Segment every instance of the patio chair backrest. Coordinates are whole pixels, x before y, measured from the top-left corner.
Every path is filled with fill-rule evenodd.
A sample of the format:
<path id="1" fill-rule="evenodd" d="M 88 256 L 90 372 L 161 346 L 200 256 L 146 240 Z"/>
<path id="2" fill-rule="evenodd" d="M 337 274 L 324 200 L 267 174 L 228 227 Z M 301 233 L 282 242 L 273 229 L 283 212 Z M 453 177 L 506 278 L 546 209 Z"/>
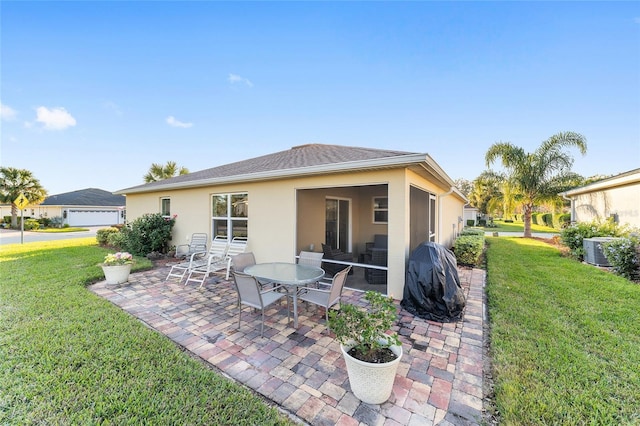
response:
<path id="1" fill-rule="evenodd" d="M 206 252 L 207 248 L 208 240 L 208 233 L 193 233 L 189 245 L 189 253 L 202 252 Z"/>
<path id="2" fill-rule="evenodd" d="M 209 255 L 214 258 L 223 258 L 226 256 L 228 248 L 228 242 L 226 236 L 216 236 L 212 242 L 209 252 Z"/>
<path id="3" fill-rule="evenodd" d="M 238 237 L 234 237 L 228 246 L 227 253 L 227 257 L 230 258 L 237 255 L 245 252 L 248 243 L 246 238 Z"/>
<path id="4" fill-rule="evenodd" d="M 344 269 L 338 272 L 333 278 L 329 296 L 328 307 L 329 307 L 336 303 L 340 300 L 341 294 L 349 272 L 352 266 L 349 266 Z"/>
<path id="5" fill-rule="evenodd" d="M 263 307 L 259 284 L 255 277 L 242 273 L 233 271 L 233 275 L 234 279 L 241 303 L 243 303 L 253 307 L 262 309 Z"/>
<path id="6" fill-rule="evenodd" d="M 256 264 L 255 256 L 252 251 L 247 253 L 243 253 L 236 255 L 231 258 L 232 263 L 232 267 L 235 272 L 244 272 L 245 268 Z"/>
<path id="7" fill-rule="evenodd" d="M 320 268 L 322 264 L 322 260 L 324 253 L 301 251 L 299 257 L 298 264 L 312 266 Z"/>

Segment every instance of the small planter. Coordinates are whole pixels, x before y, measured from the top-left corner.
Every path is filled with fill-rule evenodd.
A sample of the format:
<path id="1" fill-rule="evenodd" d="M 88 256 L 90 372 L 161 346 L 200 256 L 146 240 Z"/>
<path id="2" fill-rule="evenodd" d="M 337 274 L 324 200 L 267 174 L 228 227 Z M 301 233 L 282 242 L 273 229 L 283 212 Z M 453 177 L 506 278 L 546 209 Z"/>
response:
<path id="1" fill-rule="evenodd" d="M 122 265 L 101 265 L 106 279 L 106 284 L 113 285 L 117 284 L 121 284 L 127 282 L 131 269 L 132 264 L 126 264 Z"/>
<path id="2" fill-rule="evenodd" d="M 394 360 L 386 363 L 371 363 L 362 361 L 355 358 L 348 354 L 351 345 L 347 344 L 345 345 L 341 344 L 340 347 L 346 363 L 348 376 L 351 389 L 355 396 L 363 402 L 370 404 L 381 404 L 388 400 L 392 392 L 397 369 L 403 353 L 401 345 L 393 345 L 388 348 L 397 356 Z"/>

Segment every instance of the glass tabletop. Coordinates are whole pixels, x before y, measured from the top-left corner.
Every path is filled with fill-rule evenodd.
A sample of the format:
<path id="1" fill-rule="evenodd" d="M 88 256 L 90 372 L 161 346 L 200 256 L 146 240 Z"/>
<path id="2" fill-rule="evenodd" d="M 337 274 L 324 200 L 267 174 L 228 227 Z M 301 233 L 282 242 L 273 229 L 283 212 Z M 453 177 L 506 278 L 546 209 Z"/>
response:
<path id="1" fill-rule="evenodd" d="M 302 265 L 291 263 L 285 263 L 276 262 L 272 263 L 262 263 L 246 267 L 244 273 L 263 279 L 286 285 L 303 285 L 318 281 L 325 273 L 323 269 L 307 265 Z"/>

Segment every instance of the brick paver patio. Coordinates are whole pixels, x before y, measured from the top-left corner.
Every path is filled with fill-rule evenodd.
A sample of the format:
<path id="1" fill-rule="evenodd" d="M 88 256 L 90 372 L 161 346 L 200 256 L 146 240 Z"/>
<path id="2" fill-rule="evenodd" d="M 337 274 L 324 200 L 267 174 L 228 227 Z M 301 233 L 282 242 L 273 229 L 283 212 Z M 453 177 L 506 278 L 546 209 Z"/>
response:
<path id="1" fill-rule="evenodd" d="M 239 330 L 236 292 L 230 282 L 210 279 L 203 288 L 165 280 L 168 267 L 158 267 L 152 270 L 131 275 L 129 283 L 113 286 L 100 282 L 90 287 L 92 291 L 115 304 L 213 366 L 230 378 L 245 385 L 273 402 L 302 422 L 311 425 L 472 425 L 481 423 L 483 410 L 483 374 L 484 270 L 459 268 L 459 275 L 467 300 L 463 320 L 457 323 L 438 323 L 418 318 L 401 309 L 397 329 L 403 344 L 404 355 L 400 364 L 390 399 L 381 405 L 363 404 L 351 394 L 345 365 L 338 343 L 326 329 L 323 309 L 304 304 L 299 307 L 299 327 L 297 331 L 287 324 L 286 302 L 266 312 L 264 337 L 260 337 L 260 314 L 245 308 Z M 343 294 L 343 302 L 362 304 L 362 292 L 346 289 Z"/>

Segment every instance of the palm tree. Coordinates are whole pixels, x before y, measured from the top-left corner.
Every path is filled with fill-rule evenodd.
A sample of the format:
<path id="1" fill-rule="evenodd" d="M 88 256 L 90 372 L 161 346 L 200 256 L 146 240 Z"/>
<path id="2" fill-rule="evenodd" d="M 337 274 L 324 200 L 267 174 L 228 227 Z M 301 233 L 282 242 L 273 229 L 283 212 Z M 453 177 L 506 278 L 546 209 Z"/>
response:
<path id="1" fill-rule="evenodd" d="M 14 167 L 0 167 L 0 202 L 8 204 L 11 203 L 11 226 L 17 229 L 17 218 L 18 208 L 12 203 L 21 193 L 26 197 L 30 204 L 39 204 L 46 198 L 47 192 L 29 170 L 13 168 Z"/>
<path id="2" fill-rule="evenodd" d="M 572 132 L 561 132 L 544 141 L 534 153 L 527 153 L 521 148 L 507 142 L 501 142 L 493 144 L 486 153 L 486 163 L 489 167 L 496 159 L 500 158 L 507 173 L 507 178 L 515 190 L 520 193 L 524 217 L 524 237 L 531 237 L 531 216 L 534 206 L 557 197 L 569 176 L 573 176 L 571 169 L 573 162 L 573 157 L 563 149 L 570 147 L 577 147 L 583 156 L 587 151 L 586 140 L 582 135 Z"/>
<path id="3" fill-rule="evenodd" d="M 490 214 L 495 210 L 498 201 L 501 199 L 500 186 L 504 178 L 502 176 L 491 171 L 483 171 L 472 183 L 472 189 L 468 196 L 471 205 L 479 209 L 480 212 L 485 215 Z"/>
<path id="4" fill-rule="evenodd" d="M 167 161 L 166 165 L 157 164 L 153 162 L 148 172 L 144 177 L 144 181 L 147 183 L 162 180 L 173 177 L 177 175 L 184 175 L 189 173 L 189 171 L 186 167 L 182 167 L 178 168 L 176 162 L 171 161 Z"/>

